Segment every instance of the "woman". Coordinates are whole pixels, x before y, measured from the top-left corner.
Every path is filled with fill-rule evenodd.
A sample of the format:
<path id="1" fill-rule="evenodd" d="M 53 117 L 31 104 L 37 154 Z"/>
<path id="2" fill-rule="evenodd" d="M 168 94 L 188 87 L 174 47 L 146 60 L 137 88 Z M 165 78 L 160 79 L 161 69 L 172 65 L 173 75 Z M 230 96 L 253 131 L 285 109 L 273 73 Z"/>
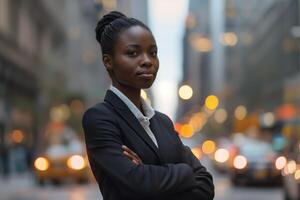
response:
<path id="1" fill-rule="evenodd" d="M 172 121 L 164 114 L 153 110 L 140 96 L 141 89 L 149 88 L 154 81 L 159 67 L 159 61 L 157 55 L 157 46 L 154 38 L 148 27 L 137 19 L 127 17 L 122 13 L 113 11 L 103 17 L 98 23 L 96 29 L 96 37 L 102 49 L 102 59 L 106 69 L 112 81 L 112 85 L 106 94 L 104 101 L 88 109 L 83 116 L 83 126 L 85 134 L 87 153 L 93 173 L 99 185 L 104 200 L 166 200 L 170 199 L 187 200 L 197 199 L 202 200 L 211 200 L 214 196 L 214 189 L 212 177 L 194 156 L 189 148 L 184 146 L 174 129 Z"/>

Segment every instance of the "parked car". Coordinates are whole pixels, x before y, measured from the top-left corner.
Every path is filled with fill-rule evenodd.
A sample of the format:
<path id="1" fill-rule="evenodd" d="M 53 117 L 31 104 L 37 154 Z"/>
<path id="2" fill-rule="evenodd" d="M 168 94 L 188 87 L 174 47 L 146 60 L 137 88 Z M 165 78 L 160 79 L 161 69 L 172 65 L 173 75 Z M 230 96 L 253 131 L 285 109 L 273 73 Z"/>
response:
<path id="1" fill-rule="evenodd" d="M 221 138 L 217 140 L 216 145 L 216 150 L 213 157 L 212 162 L 213 166 L 217 171 L 222 173 L 226 173 L 229 171 L 230 163 L 232 163 L 233 157 L 236 153 L 236 148 L 232 141 L 230 139 L 226 138 Z"/>
<path id="2" fill-rule="evenodd" d="M 242 142 L 241 142 L 235 147 L 237 148 L 236 155 L 234 156 L 230 165 L 230 174 L 232 182 L 236 185 L 250 183 L 277 183 L 277 184 L 281 183 L 281 170 L 277 169 L 275 163 L 279 156 L 273 149 L 271 144 L 267 142 L 252 138 L 247 138 L 245 137 Z"/>
<path id="3" fill-rule="evenodd" d="M 38 154 L 35 159 L 34 164 L 34 169 L 37 181 L 42 186 L 46 181 L 50 181 L 56 184 L 60 183 L 68 179 L 73 179 L 79 182 L 87 182 L 90 178 L 90 171 L 88 166 L 88 162 L 84 148 L 83 144 L 76 136 L 73 130 L 68 127 L 64 127 L 58 132 L 54 133 L 50 132 L 44 139 L 46 140 L 44 147 L 40 148 L 42 149 Z"/>

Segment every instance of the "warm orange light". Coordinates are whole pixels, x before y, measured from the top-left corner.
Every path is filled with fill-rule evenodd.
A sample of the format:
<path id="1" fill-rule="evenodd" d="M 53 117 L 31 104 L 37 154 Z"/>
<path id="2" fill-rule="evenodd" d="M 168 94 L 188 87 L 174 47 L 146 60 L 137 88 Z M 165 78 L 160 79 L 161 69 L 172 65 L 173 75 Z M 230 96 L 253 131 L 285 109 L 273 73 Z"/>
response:
<path id="1" fill-rule="evenodd" d="M 244 156 L 240 155 L 236 156 L 234 159 L 233 166 L 238 169 L 242 169 L 246 167 L 247 165 L 247 160 Z"/>
<path id="2" fill-rule="evenodd" d="M 83 157 L 79 155 L 74 155 L 70 157 L 67 162 L 68 167 L 75 170 L 80 170 L 84 168 L 85 166 L 85 162 Z"/>
<path id="3" fill-rule="evenodd" d="M 218 107 L 219 103 L 219 99 L 214 95 L 211 95 L 207 97 L 205 101 L 205 105 L 208 109 L 213 110 L 214 110 Z"/>
<path id="4" fill-rule="evenodd" d="M 210 52 L 212 50 L 213 46 L 213 45 L 210 39 L 199 34 L 191 34 L 189 40 L 189 41 L 191 45 L 196 51 L 205 53 L 206 52 Z"/>
<path id="5" fill-rule="evenodd" d="M 279 119 L 281 119 L 285 120 L 292 119 L 296 117 L 298 112 L 297 107 L 292 104 L 285 104 L 281 106 L 276 110 L 276 114 Z"/>
<path id="6" fill-rule="evenodd" d="M 202 145 L 202 149 L 203 153 L 208 154 L 210 154 L 214 152 L 216 148 L 215 142 L 211 140 L 206 140 Z"/>
<path id="7" fill-rule="evenodd" d="M 283 156 L 281 156 L 277 158 L 275 162 L 276 169 L 280 170 L 284 168 L 286 166 L 287 162 L 287 159 Z"/>
<path id="8" fill-rule="evenodd" d="M 296 170 L 295 174 L 294 175 L 295 179 L 298 180 L 300 179 L 300 170 Z"/>
<path id="9" fill-rule="evenodd" d="M 291 162 L 290 160 L 284 168 L 285 175 L 286 174 L 291 174 L 295 173 L 296 169 L 297 169 L 296 162 L 293 160 L 291 160 Z"/>
<path id="10" fill-rule="evenodd" d="M 201 158 L 202 154 L 201 149 L 198 147 L 194 147 L 196 148 L 192 148 L 191 152 L 192 150 L 192 152 L 195 156 L 196 157 L 199 159 Z"/>
<path id="11" fill-rule="evenodd" d="M 179 133 L 180 133 L 182 126 L 183 125 L 179 123 L 175 123 L 174 126 L 174 127 L 178 134 Z"/>
<path id="12" fill-rule="evenodd" d="M 188 124 L 192 126 L 195 132 L 200 131 L 205 124 L 207 120 L 206 121 L 206 117 L 203 113 L 199 112 L 194 114 L 193 114 L 191 118 L 190 119 Z"/>
<path id="13" fill-rule="evenodd" d="M 216 161 L 222 163 L 226 162 L 229 158 L 229 151 L 226 149 L 221 148 L 219 149 L 215 152 L 215 156 L 214 157 Z"/>
<path id="14" fill-rule="evenodd" d="M 193 136 L 194 132 L 194 130 L 192 126 L 188 124 L 186 124 L 182 126 L 181 129 L 180 133 L 182 137 L 189 138 Z"/>
<path id="15" fill-rule="evenodd" d="M 34 165 L 37 170 L 43 171 L 46 171 L 49 167 L 49 163 L 47 159 L 43 157 L 39 157 L 35 160 Z"/>
<path id="16" fill-rule="evenodd" d="M 11 134 L 11 138 L 13 142 L 17 143 L 21 143 L 24 139 L 24 133 L 22 131 L 18 130 L 14 130 Z"/>
<path id="17" fill-rule="evenodd" d="M 247 110 L 245 106 L 239 105 L 241 106 L 238 106 L 235 110 L 235 116 L 238 120 L 242 120 L 246 117 L 247 113 Z"/>
<path id="18" fill-rule="evenodd" d="M 237 44 L 238 40 L 237 35 L 233 32 L 226 32 L 228 33 L 224 33 L 221 39 L 222 44 L 228 46 L 235 46 Z"/>

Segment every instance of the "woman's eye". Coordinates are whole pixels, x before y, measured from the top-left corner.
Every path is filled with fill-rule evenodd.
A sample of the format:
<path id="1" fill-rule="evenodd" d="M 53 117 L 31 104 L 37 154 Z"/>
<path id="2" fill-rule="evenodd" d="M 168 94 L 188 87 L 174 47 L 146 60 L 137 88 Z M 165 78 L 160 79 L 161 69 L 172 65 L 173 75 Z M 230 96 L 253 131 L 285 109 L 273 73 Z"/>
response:
<path id="1" fill-rule="evenodd" d="M 132 56 L 137 56 L 138 54 L 138 52 L 136 51 L 129 51 L 128 50 L 127 55 Z"/>
<path id="2" fill-rule="evenodd" d="M 157 51 L 153 51 L 152 53 L 151 51 L 151 56 L 156 57 L 157 55 Z"/>

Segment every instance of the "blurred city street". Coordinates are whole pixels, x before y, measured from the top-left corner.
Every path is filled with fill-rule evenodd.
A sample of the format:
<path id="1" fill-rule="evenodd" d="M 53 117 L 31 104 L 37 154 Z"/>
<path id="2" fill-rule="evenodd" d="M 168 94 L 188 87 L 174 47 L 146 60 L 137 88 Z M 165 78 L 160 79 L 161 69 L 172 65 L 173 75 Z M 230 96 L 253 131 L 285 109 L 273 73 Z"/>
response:
<path id="1" fill-rule="evenodd" d="M 50 200 L 54 199 L 75 200 L 100 200 L 102 199 L 97 185 L 92 183 L 88 184 L 83 184 L 79 185 L 72 182 L 68 182 L 64 184 L 60 185 L 54 185 L 48 184 L 43 187 L 36 185 L 32 178 L 28 173 L 23 175 L 17 175 L 13 176 L 6 180 L 4 179 L 0 179 L 0 200 Z M 283 195 L 282 190 L 279 186 L 275 187 L 253 186 L 249 187 L 243 186 L 236 187 L 232 185 L 229 179 L 226 175 L 215 172 L 206 158 L 203 163 L 213 174 L 216 190 L 215 200 L 245 200 L 262 199 L 283 200 Z"/>
<path id="2" fill-rule="evenodd" d="M 141 87 L 140 96 L 156 110 L 165 114 L 172 119 L 176 132 L 182 141 L 213 175 L 215 187 L 215 200 L 300 200 L 300 194 L 300 0 L 83 0 L 0 0 L 0 200 L 101 200 L 101 194 L 91 171 L 86 148 L 82 120 L 84 114 L 87 109 L 103 100 L 108 89 L 112 83 L 107 70 L 102 61 L 101 48 L 96 39 L 95 28 L 99 19 L 111 11 L 116 10 L 139 20 L 149 27 L 156 43 L 155 58 L 160 64 L 156 78 L 151 88 Z M 129 61 L 139 58 L 142 62 L 145 56 L 129 57 Z M 122 138 L 121 144 L 128 142 Z"/>
<path id="3" fill-rule="evenodd" d="M 69 182 L 62 185 L 46 185 L 43 187 L 37 185 L 34 181 L 31 175 L 27 174 L 22 175 L 17 175 L 13 176 L 8 179 L 1 179 L 0 184 L 0 199 L 3 200 L 46 200 L 55 199 L 78 200 L 83 200 L 87 199 L 94 200 L 98 200 L 102 199 L 98 187 L 94 184 L 82 184 L 80 185 Z"/>

